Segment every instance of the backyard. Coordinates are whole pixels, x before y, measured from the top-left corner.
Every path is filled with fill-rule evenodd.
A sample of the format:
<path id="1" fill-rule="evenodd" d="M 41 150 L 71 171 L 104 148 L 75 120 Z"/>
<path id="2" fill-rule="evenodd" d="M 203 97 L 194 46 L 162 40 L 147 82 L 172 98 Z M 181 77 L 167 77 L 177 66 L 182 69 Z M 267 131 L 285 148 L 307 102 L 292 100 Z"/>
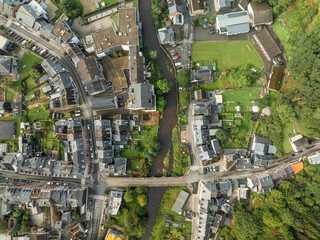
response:
<path id="1" fill-rule="evenodd" d="M 27 113 L 27 117 L 30 123 L 31 122 L 35 122 L 39 120 L 47 120 L 49 117 L 49 111 L 45 110 L 42 108 L 32 108 L 34 109 L 30 109 Z"/>
<path id="2" fill-rule="evenodd" d="M 194 42 L 192 48 L 192 62 L 205 61 L 216 61 L 218 70 L 230 69 L 238 67 L 244 67 L 248 65 L 251 65 L 259 69 L 262 69 L 263 63 L 259 56 L 256 52 L 250 41 L 224 41 L 220 42 Z"/>
<path id="3" fill-rule="evenodd" d="M 176 213 L 171 210 L 171 209 L 175 202 L 181 190 L 187 191 L 186 187 L 169 187 L 166 191 L 161 201 L 160 205 L 158 209 L 156 218 L 151 237 L 150 239 L 191 239 L 191 222 L 184 222 L 185 217 L 180 216 Z M 174 227 L 171 223 L 169 227 L 165 227 L 165 223 L 166 217 L 171 215 L 173 223 L 178 223 L 180 227 Z"/>
<path id="4" fill-rule="evenodd" d="M 12 91 L 8 90 L 6 90 L 6 102 L 13 103 L 14 95 L 14 93 Z"/>
<path id="5" fill-rule="evenodd" d="M 19 76 L 21 80 L 24 80 L 26 89 L 26 91 L 30 91 L 32 89 L 38 85 L 35 83 L 36 77 L 32 72 L 34 72 L 37 70 L 32 69 L 34 62 L 40 63 L 43 61 L 32 53 L 25 53 L 22 58 L 20 62 L 20 69 Z"/>
<path id="6" fill-rule="evenodd" d="M 224 91 L 222 94 L 223 98 L 223 102 L 234 101 L 238 102 L 243 101 L 250 101 L 259 100 L 261 91 L 260 89 L 247 89 L 249 90 L 244 90 L 228 91 Z"/>

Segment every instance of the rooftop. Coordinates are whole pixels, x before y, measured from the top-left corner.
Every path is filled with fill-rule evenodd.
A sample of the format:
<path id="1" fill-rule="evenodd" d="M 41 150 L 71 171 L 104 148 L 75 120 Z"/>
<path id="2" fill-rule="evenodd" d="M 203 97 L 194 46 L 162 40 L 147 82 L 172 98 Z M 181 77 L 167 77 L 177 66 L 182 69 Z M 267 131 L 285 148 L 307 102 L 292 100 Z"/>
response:
<path id="1" fill-rule="evenodd" d="M 96 52 L 101 52 L 106 51 L 116 46 L 121 45 L 139 45 L 139 29 L 137 25 L 137 21 L 136 8 L 121 8 L 118 10 L 119 14 L 119 29 L 116 29 L 115 26 L 104 29 L 93 33 L 85 38 L 85 42 L 86 48 L 94 47 Z"/>

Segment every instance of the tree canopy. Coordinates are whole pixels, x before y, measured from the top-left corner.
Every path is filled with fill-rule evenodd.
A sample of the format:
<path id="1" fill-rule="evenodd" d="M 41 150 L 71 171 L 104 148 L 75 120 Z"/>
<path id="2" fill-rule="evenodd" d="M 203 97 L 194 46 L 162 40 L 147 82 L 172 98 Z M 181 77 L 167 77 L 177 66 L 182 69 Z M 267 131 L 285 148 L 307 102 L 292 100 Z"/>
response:
<path id="1" fill-rule="evenodd" d="M 177 81 L 180 86 L 187 86 L 189 83 L 190 82 L 190 78 L 189 73 L 187 69 L 182 69 L 178 72 L 177 77 Z"/>

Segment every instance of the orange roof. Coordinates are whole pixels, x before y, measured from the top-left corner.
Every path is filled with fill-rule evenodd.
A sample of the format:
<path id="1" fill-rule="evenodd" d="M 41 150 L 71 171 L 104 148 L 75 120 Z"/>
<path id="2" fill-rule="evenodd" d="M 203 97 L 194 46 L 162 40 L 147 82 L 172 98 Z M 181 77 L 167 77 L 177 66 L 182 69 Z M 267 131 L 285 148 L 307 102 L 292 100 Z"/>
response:
<path id="1" fill-rule="evenodd" d="M 303 162 L 299 162 L 299 163 L 292 165 L 291 166 L 294 171 L 294 174 L 296 174 L 303 170 L 304 166 L 303 167 Z"/>

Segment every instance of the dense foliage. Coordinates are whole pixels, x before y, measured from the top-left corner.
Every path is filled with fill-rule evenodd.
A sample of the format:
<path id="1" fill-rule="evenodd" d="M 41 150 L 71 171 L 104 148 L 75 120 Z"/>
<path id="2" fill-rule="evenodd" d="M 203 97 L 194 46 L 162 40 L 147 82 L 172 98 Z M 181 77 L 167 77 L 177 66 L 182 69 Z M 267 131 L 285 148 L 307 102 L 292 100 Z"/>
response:
<path id="1" fill-rule="evenodd" d="M 189 91 L 185 90 L 182 90 L 179 95 L 179 105 L 183 107 L 188 106 L 189 102 L 190 102 L 190 95 Z"/>
<path id="2" fill-rule="evenodd" d="M 306 127 L 304 134 L 311 138 L 320 136 L 320 107 L 320 85 L 319 81 L 320 69 L 320 64 L 319 60 L 320 54 L 319 50 L 320 46 L 319 40 L 320 34 L 320 27 L 318 26 L 309 32 L 300 36 L 297 40 L 289 62 L 289 66 L 290 74 L 296 85 L 296 87 L 281 95 L 265 97 L 260 103 L 262 107 L 269 105 L 272 113 L 271 116 L 262 121 L 260 126 L 261 134 L 268 136 L 273 141 L 279 152 L 279 156 L 283 155 L 282 139 L 289 136 L 283 136 L 282 130 L 285 123 L 297 121 Z"/>
<path id="3" fill-rule="evenodd" d="M 152 13 L 155 26 L 157 29 L 162 28 L 166 26 L 166 21 L 169 14 L 168 5 L 166 0 L 152 0 Z"/>
<path id="4" fill-rule="evenodd" d="M 257 71 L 255 72 L 253 71 L 251 66 L 249 65 L 248 65 L 244 68 L 235 68 L 228 72 L 226 79 L 228 80 L 230 86 L 228 87 L 239 88 L 250 87 L 256 85 L 256 84 L 258 80 L 262 75 L 261 72 Z"/>
<path id="5" fill-rule="evenodd" d="M 320 165 L 308 165 L 305 161 L 305 169 L 298 174 L 295 181 L 291 182 L 284 182 L 280 184 L 279 189 L 275 189 L 266 194 L 254 194 L 250 203 L 250 205 L 242 203 L 237 203 L 234 212 L 234 223 L 232 228 L 224 227 L 219 235 L 227 240 L 271 239 L 300 240 L 320 239 Z"/>
<path id="6" fill-rule="evenodd" d="M 178 72 L 177 77 L 177 81 L 180 86 L 187 86 L 189 84 L 190 80 L 189 71 L 186 69 L 182 69 Z"/>
<path id="7" fill-rule="evenodd" d="M 147 199 L 148 187 L 139 187 L 133 188 L 127 187 L 124 195 L 122 204 L 118 214 L 111 219 L 108 224 L 110 226 L 119 225 L 117 226 L 123 227 L 125 235 L 130 237 L 130 239 L 140 239 L 143 235 L 145 231 L 145 227 L 147 223 L 147 213 L 146 209 L 148 198 Z"/>
<path id="8" fill-rule="evenodd" d="M 64 10 L 69 18 L 73 19 L 77 17 L 82 15 L 83 11 L 83 7 L 80 2 L 79 2 L 75 0 L 63 0 L 61 3 L 61 5 Z"/>

